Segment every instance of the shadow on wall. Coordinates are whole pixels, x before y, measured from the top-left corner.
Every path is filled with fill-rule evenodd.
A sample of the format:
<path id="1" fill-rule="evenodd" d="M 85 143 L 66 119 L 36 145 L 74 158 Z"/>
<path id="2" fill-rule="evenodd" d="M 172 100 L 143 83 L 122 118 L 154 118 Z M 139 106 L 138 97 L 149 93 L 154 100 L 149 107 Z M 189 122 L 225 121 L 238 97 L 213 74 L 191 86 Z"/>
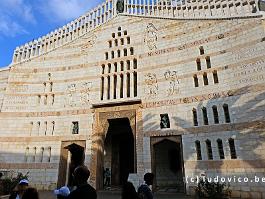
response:
<path id="1" fill-rule="evenodd" d="M 202 156 L 206 158 L 196 161 L 196 157 L 190 157 L 191 153 L 187 156 L 184 155 L 186 160 L 191 160 L 184 163 L 195 176 L 204 173 L 209 177 L 224 176 L 229 175 L 243 177 L 245 173 L 256 175 L 264 176 L 264 172 L 255 171 L 251 168 L 261 169 L 265 168 L 264 152 L 265 136 L 264 126 L 265 114 L 264 115 L 265 105 L 264 101 L 265 97 L 265 91 L 254 96 L 248 98 L 244 96 L 244 102 L 242 105 L 238 105 L 242 95 L 251 93 L 250 87 L 245 87 L 240 89 L 226 100 L 225 98 L 210 100 L 205 105 L 203 102 L 199 103 L 197 107 L 194 107 L 200 115 L 203 118 L 202 107 L 207 107 L 209 125 L 203 125 L 203 119 L 199 123 L 197 127 L 191 128 L 191 131 L 197 132 L 192 139 L 194 141 L 191 146 L 186 146 L 186 149 L 191 149 L 195 155 L 196 153 L 196 140 L 200 141 L 201 149 L 206 148 L 205 153 L 201 150 Z M 230 114 L 231 122 L 220 121 L 216 124 L 212 123 L 214 122 L 213 113 L 213 106 L 218 106 L 222 108 L 223 104 L 228 104 Z M 173 117 L 176 126 L 180 124 L 184 126 L 194 126 L 191 121 L 186 121 L 178 117 Z M 233 138 L 236 150 L 236 157 L 231 158 L 231 150 L 228 142 L 229 138 Z M 218 138 L 219 134 L 224 150 L 229 152 L 222 155 L 218 147 Z M 213 157 L 209 159 L 209 152 L 207 149 L 206 139 L 211 141 L 212 155 Z M 224 110 L 218 109 L 219 118 L 224 117 L 225 116 L 219 114 Z M 231 187 L 240 185 L 231 183 Z M 238 123 L 238 119 L 242 121 L 242 123 Z M 249 122 L 248 126 L 243 122 Z M 218 128 L 221 124 L 224 128 Z M 192 165 L 186 164 L 192 161 Z M 209 116 L 210 111 L 212 114 Z M 252 186 L 249 183 L 248 186 Z"/>

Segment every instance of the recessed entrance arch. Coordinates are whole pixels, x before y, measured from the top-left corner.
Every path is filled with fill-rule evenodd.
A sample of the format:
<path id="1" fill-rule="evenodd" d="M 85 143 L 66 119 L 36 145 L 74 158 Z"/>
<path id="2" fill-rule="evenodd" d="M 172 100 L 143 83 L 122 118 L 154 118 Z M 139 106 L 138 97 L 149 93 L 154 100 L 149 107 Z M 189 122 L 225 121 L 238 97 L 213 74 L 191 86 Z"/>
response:
<path id="1" fill-rule="evenodd" d="M 73 174 L 75 168 L 81 165 L 84 165 L 85 157 L 85 141 L 63 141 L 61 145 L 61 150 L 60 161 L 59 170 L 58 181 L 57 186 L 59 187 L 67 185 L 68 186 L 73 186 L 73 181 L 72 172 Z"/>
<path id="2" fill-rule="evenodd" d="M 130 124 L 129 119 L 127 118 L 120 118 L 116 119 L 108 119 L 109 126 L 107 134 L 104 143 L 104 169 L 108 168 L 111 172 L 111 186 L 119 186 L 123 184 L 127 181 L 129 174 L 134 172 L 134 138 Z"/>
<path id="3" fill-rule="evenodd" d="M 94 130 L 92 138 L 92 149 L 93 153 L 91 156 L 91 160 L 94 162 L 90 169 L 91 171 L 91 182 L 95 184 L 96 189 L 104 189 L 104 176 L 103 176 L 105 168 L 111 168 L 112 177 L 111 181 L 112 185 L 121 185 L 127 178 L 129 173 L 136 173 L 136 164 L 137 166 L 136 157 L 136 109 L 128 110 L 118 110 L 106 112 L 106 108 L 103 113 L 101 108 L 96 112 L 95 117 L 95 123 Z M 115 147 L 111 147 L 115 145 Z M 109 155 L 114 154 L 116 155 Z"/>
<path id="4" fill-rule="evenodd" d="M 166 137 L 155 137 L 151 138 L 152 150 L 152 169 L 155 176 L 155 189 L 159 190 L 160 189 L 174 189 L 179 192 L 185 192 L 183 179 L 184 175 L 183 160 L 182 154 L 181 137 L 179 136 L 170 136 Z"/>

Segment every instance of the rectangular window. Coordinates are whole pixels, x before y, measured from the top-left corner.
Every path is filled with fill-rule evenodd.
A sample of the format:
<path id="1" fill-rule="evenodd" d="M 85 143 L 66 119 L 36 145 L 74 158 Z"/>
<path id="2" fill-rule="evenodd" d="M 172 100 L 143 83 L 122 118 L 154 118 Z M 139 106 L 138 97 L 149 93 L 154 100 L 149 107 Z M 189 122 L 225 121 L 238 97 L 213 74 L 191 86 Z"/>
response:
<path id="1" fill-rule="evenodd" d="M 168 114 L 160 114 L 160 125 L 161 129 L 170 128 L 170 122 Z"/>
<path id="2" fill-rule="evenodd" d="M 76 120 L 75 122 L 72 122 L 72 134 L 79 134 L 79 124 Z"/>

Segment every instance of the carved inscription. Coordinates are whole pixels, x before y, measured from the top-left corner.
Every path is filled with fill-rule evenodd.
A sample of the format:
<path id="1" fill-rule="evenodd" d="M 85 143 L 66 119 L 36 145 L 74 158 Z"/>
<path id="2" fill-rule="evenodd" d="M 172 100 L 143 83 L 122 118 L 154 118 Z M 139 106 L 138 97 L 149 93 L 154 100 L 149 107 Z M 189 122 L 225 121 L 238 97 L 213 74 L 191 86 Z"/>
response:
<path id="1" fill-rule="evenodd" d="M 11 84 L 9 87 L 9 91 L 13 93 L 17 93 L 24 92 L 28 91 L 28 85 L 21 85 Z"/>
<path id="2" fill-rule="evenodd" d="M 264 75 L 265 69 L 265 60 L 259 60 L 255 62 L 254 63 L 246 64 L 240 66 L 235 69 L 237 71 L 234 73 L 234 77 L 239 79 L 239 83 L 246 83 L 257 82 L 265 80 L 265 73 Z"/>
<path id="3" fill-rule="evenodd" d="M 257 21 L 245 25 L 230 31 L 216 35 L 203 39 L 198 40 L 178 46 L 159 50 L 152 52 L 150 52 L 145 55 L 141 55 L 140 58 L 144 58 L 146 56 L 155 56 L 173 52 L 179 51 L 194 47 L 195 46 L 199 46 L 207 44 L 207 43 L 222 39 L 230 37 L 230 36 L 238 34 L 238 33 L 246 30 L 246 28 L 249 29 L 256 26 L 256 24 L 258 24 L 261 22 Z"/>
<path id="4" fill-rule="evenodd" d="M 11 73 L 9 78 L 11 78 L 8 80 L 13 81 L 18 81 L 18 79 L 22 81 L 27 80 L 32 77 L 31 76 L 30 74 L 26 74 L 12 73 L 14 74 Z"/>
<path id="5" fill-rule="evenodd" d="M 242 49 L 236 52 L 234 59 L 236 60 L 240 60 L 248 58 L 255 56 L 256 56 L 262 52 L 259 48 L 252 48 L 250 49 Z"/>
<path id="6" fill-rule="evenodd" d="M 151 23 L 150 22 L 147 26 L 147 27 L 145 31 L 145 36 L 144 41 L 149 49 L 149 50 L 153 50 L 157 49 L 157 39 L 158 41 L 157 31 L 158 31 L 155 26 Z"/>
<path id="7" fill-rule="evenodd" d="M 28 97 L 24 96 L 7 96 L 5 99 L 5 103 L 8 105 L 28 105 Z"/>
<path id="8" fill-rule="evenodd" d="M 207 95 L 195 96 L 186 98 L 182 98 L 169 100 L 157 101 L 145 103 L 143 104 L 143 108 L 152 108 L 164 106 L 169 106 L 181 104 L 186 104 L 196 102 L 200 102 L 206 100 L 217 99 L 219 98 L 232 96 L 235 94 L 231 91 L 226 91 L 228 92 L 222 92 L 206 94 Z"/>
<path id="9" fill-rule="evenodd" d="M 158 93 L 158 83 L 157 79 L 156 74 L 149 73 L 145 75 L 145 90 L 146 98 L 151 98 L 151 99 L 156 97 Z"/>
<path id="10" fill-rule="evenodd" d="M 177 71 L 167 71 L 164 73 L 165 79 L 168 82 L 169 86 L 167 90 L 167 95 L 170 96 L 174 95 L 179 93 L 179 88 L 176 86 L 180 83 L 179 82 L 177 75 Z"/>

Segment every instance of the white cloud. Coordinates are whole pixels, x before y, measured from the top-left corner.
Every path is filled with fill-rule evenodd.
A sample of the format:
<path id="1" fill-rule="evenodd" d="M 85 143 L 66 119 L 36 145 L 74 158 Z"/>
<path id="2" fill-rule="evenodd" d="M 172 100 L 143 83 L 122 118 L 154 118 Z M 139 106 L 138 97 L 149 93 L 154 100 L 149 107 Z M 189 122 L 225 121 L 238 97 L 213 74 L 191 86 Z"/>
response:
<path id="1" fill-rule="evenodd" d="M 28 33 L 25 29 L 23 24 L 26 23 L 31 24 L 35 24 L 36 22 L 32 9 L 31 5 L 25 0 L 1 0 L 0 13 L 0 36 L 13 37 L 17 35 L 23 34 L 27 34 Z"/>
<path id="2" fill-rule="evenodd" d="M 32 9 L 32 6 L 25 0 L 1 0 L 1 5 L 0 9 L 1 15 L 7 15 L 11 17 L 19 17 L 19 19 L 25 21 L 25 22 L 34 23 L 36 22 Z"/>
<path id="3" fill-rule="evenodd" d="M 40 9 L 43 14 L 47 17 L 53 21 L 58 22 L 64 22 L 69 21 L 83 14 L 98 4 L 98 3 L 102 1 L 103 0 L 93 0 L 95 1 L 87 0 L 49 0 L 43 1 L 39 0 L 40 2 Z"/>
<path id="4" fill-rule="evenodd" d="M 29 33 L 21 26 L 21 25 L 16 22 L 12 21 L 11 20 L 6 18 L 1 18 L 0 16 L 0 35 L 2 35 L 8 37 L 15 37 L 16 35 L 27 34 Z"/>

